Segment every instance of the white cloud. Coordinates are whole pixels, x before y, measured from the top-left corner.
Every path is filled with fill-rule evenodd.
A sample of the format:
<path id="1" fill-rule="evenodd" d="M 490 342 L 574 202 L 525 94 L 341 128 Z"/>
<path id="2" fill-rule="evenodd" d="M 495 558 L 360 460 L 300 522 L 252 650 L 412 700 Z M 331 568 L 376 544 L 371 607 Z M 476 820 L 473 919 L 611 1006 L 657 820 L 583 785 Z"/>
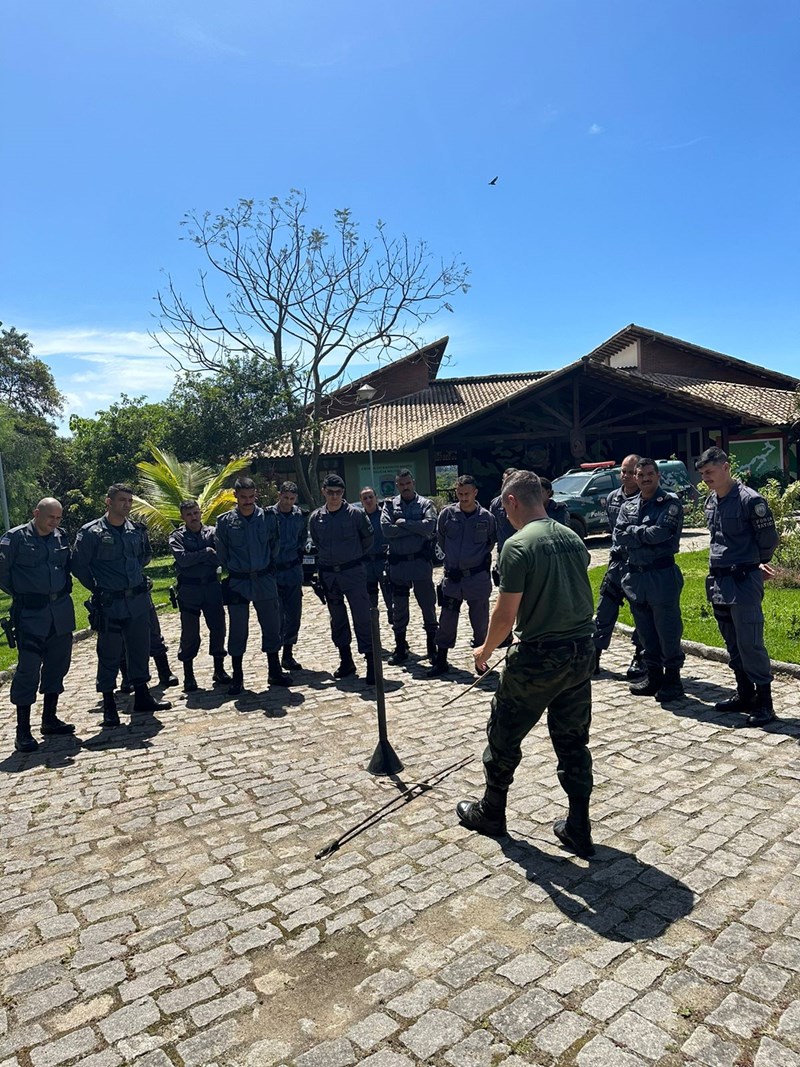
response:
<path id="1" fill-rule="evenodd" d="M 596 123 L 592 123 L 587 132 L 590 135 L 598 135 L 604 132 L 604 127 Z"/>

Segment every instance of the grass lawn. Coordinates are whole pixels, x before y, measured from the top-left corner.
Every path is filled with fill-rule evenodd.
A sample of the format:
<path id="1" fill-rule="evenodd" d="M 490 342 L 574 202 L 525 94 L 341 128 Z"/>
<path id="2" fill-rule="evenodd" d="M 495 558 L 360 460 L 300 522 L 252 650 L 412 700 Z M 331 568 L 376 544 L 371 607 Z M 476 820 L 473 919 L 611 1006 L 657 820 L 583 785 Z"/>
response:
<path id="1" fill-rule="evenodd" d="M 708 549 L 700 551 L 679 554 L 677 561 L 683 573 L 685 582 L 681 599 L 681 605 L 685 639 L 722 649 L 724 645 L 705 594 L 705 578 L 708 572 Z M 767 581 L 763 605 L 765 620 L 765 641 L 770 657 L 775 660 L 800 663 L 800 596 L 798 589 L 778 587 Z M 592 568 L 589 574 L 596 602 L 605 567 Z M 619 622 L 634 625 L 627 602 L 620 611 Z"/>
<path id="2" fill-rule="evenodd" d="M 174 572 L 171 555 L 154 559 L 146 569 L 146 573 L 153 581 L 152 597 L 160 614 L 165 610 L 173 611 L 168 594 L 169 586 L 174 582 Z M 75 580 L 72 595 L 76 616 L 76 628 L 80 630 L 88 626 L 87 612 L 84 603 L 89 597 L 88 591 Z M 9 648 L 5 634 L 0 630 L 0 671 L 16 663 L 17 651 Z M 7 617 L 10 611 L 11 598 L 0 592 L 0 617 Z"/>

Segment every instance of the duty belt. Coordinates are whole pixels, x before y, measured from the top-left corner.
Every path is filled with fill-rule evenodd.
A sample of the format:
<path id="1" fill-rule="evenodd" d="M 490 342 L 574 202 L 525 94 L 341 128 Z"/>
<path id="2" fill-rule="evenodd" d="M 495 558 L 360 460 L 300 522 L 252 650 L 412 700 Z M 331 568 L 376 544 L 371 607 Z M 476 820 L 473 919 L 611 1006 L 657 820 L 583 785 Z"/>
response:
<path id="1" fill-rule="evenodd" d="M 445 567 L 444 573 L 446 577 L 455 581 L 459 581 L 465 578 L 489 571 L 490 567 L 490 560 L 486 559 L 480 565 L 470 568 L 465 568 L 461 569 Z"/>
<path id="2" fill-rule="evenodd" d="M 288 571 L 301 564 L 302 560 L 298 559 L 290 562 L 280 563 L 275 564 L 275 570 L 279 572 L 284 571 Z"/>
<path id="3" fill-rule="evenodd" d="M 540 641 L 521 641 L 520 643 L 525 649 L 533 651 L 544 651 L 570 647 L 580 648 L 593 644 L 593 637 L 589 635 L 581 638 L 565 639 L 559 639 Z"/>
<path id="4" fill-rule="evenodd" d="M 754 571 L 760 569 L 760 563 L 745 563 L 719 567 L 715 566 L 710 566 L 710 572 L 712 576 L 718 577 L 744 575 Z"/>
<path id="5" fill-rule="evenodd" d="M 319 564 L 318 568 L 320 573 L 337 573 L 351 569 L 362 564 L 363 560 L 359 558 L 358 559 L 339 564 Z"/>
<path id="6" fill-rule="evenodd" d="M 99 589 L 96 590 L 100 596 L 115 599 L 130 598 L 147 592 L 148 588 L 145 581 L 138 586 L 115 591 Z"/>
<path id="7" fill-rule="evenodd" d="M 219 580 L 215 572 L 211 577 L 192 577 L 178 574 L 177 579 L 177 583 L 179 586 L 184 585 L 205 585 L 215 583 Z"/>
<path id="8" fill-rule="evenodd" d="M 667 556 L 658 559 L 649 564 L 643 565 L 628 564 L 629 571 L 637 573 L 644 573 L 656 570 L 665 569 L 674 565 L 675 561 L 675 556 Z"/>
<path id="9" fill-rule="evenodd" d="M 15 606 L 25 609 L 37 609 L 45 607 L 64 598 L 68 595 L 68 591 L 64 590 L 59 592 L 47 594 L 27 593 L 14 593 L 13 600 Z"/>
<path id="10" fill-rule="evenodd" d="M 410 562 L 419 559 L 426 559 L 428 554 L 425 549 L 424 549 L 415 553 L 407 554 L 394 554 L 390 552 L 388 559 L 389 563 Z"/>
<path id="11" fill-rule="evenodd" d="M 259 570 L 243 571 L 228 570 L 229 577 L 236 579 L 249 579 L 251 580 L 265 576 L 272 573 L 272 567 L 268 566 Z"/>

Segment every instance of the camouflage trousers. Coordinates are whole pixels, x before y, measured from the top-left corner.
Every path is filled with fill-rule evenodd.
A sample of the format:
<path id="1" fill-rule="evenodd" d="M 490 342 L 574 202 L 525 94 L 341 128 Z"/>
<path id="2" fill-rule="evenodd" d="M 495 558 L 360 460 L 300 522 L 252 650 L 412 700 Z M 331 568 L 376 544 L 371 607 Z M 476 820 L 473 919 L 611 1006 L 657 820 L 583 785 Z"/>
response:
<path id="1" fill-rule="evenodd" d="M 512 783 L 515 771 L 522 758 L 521 743 L 546 711 L 548 729 L 557 760 L 557 776 L 562 787 L 569 796 L 588 798 L 592 790 L 592 762 L 588 746 L 591 717 L 591 678 L 595 661 L 595 651 L 592 636 L 557 644 L 547 642 L 514 644 L 509 651 L 504 672 L 497 692 L 493 699 L 491 714 L 487 727 L 488 744 L 482 757 L 487 785 L 506 791 Z"/>

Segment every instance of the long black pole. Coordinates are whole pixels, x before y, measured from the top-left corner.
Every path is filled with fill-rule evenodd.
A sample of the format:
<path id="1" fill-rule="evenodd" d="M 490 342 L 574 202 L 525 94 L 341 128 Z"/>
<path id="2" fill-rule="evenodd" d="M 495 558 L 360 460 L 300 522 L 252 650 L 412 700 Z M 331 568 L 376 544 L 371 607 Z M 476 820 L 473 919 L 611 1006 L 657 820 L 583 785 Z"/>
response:
<path id="1" fill-rule="evenodd" d="M 377 775 L 391 775 L 403 770 L 403 765 L 393 749 L 388 739 L 382 657 L 382 648 L 380 634 L 379 607 L 375 604 L 370 610 L 372 641 L 372 652 L 374 665 L 379 742 L 367 767 L 368 772 Z"/>

